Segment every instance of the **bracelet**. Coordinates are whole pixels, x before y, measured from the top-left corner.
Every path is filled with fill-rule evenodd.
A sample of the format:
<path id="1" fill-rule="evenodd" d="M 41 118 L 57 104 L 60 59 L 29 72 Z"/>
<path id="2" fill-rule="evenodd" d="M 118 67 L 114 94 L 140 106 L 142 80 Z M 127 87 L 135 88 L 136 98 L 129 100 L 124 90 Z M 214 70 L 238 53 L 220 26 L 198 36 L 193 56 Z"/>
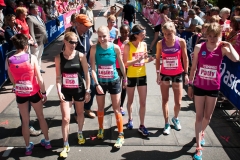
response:
<path id="1" fill-rule="evenodd" d="M 123 82 L 126 83 L 127 81 L 127 79 L 123 79 Z"/>
<path id="2" fill-rule="evenodd" d="M 46 90 L 45 92 L 41 92 L 42 95 L 46 95 Z"/>
<path id="3" fill-rule="evenodd" d="M 185 75 L 188 75 L 188 72 L 184 72 Z"/>
<path id="4" fill-rule="evenodd" d="M 187 83 L 193 85 L 193 81 L 189 81 L 189 83 Z"/>
<path id="5" fill-rule="evenodd" d="M 160 70 L 156 70 L 157 73 L 160 73 Z"/>

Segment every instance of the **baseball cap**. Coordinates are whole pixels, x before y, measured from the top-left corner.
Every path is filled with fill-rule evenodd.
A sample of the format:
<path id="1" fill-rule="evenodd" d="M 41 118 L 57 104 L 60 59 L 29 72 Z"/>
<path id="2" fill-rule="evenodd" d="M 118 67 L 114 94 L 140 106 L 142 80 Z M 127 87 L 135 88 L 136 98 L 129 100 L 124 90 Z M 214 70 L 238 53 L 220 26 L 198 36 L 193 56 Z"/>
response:
<path id="1" fill-rule="evenodd" d="M 83 14 L 79 14 L 76 18 L 76 22 L 81 23 L 85 26 L 88 27 L 94 26 L 93 25 L 87 15 Z"/>
<path id="2" fill-rule="evenodd" d="M 4 0 L 0 0 L 0 6 L 6 6 L 6 3 L 5 5 Z"/>

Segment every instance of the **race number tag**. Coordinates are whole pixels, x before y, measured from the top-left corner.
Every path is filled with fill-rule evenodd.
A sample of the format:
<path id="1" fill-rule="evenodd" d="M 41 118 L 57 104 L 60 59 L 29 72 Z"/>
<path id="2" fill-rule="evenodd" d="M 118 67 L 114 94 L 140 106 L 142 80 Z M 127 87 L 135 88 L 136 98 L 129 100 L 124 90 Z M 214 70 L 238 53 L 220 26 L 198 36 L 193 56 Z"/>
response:
<path id="1" fill-rule="evenodd" d="M 114 72 L 113 65 L 106 66 L 98 65 L 98 77 L 104 79 L 110 79 L 114 77 Z"/>
<path id="2" fill-rule="evenodd" d="M 132 60 L 135 60 L 139 58 L 144 55 L 144 52 L 136 52 L 138 53 L 133 53 L 132 56 Z M 144 66 L 145 62 L 145 59 L 140 60 L 142 61 L 133 64 L 133 67 L 139 67 Z"/>
<path id="3" fill-rule="evenodd" d="M 19 93 L 20 94 L 28 94 L 33 91 L 33 87 L 30 81 L 18 81 L 15 86 L 15 92 Z"/>
<path id="4" fill-rule="evenodd" d="M 63 78 L 63 88 L 79 88 L 78 75 L 77 73 L 68 74 L 64 73 L 62 74 Z"/>
<path id="5" fill-rule="evenodd" d="M 165 57 L 167 58 L 163 59 L 163 67 L 167 69 L 174 69 L 178 68 L 178 58 L 176 57 Z"/>
<path id="6" fill-rule="evenodd" d="M 213 69 L 215 68 L 215 66 L 213 66 L 214 68 L 208 68 L 200 67 L 199 72 L 199 76 L 204 79 L 215 79 L 217 75 L 217 69 Z"/>

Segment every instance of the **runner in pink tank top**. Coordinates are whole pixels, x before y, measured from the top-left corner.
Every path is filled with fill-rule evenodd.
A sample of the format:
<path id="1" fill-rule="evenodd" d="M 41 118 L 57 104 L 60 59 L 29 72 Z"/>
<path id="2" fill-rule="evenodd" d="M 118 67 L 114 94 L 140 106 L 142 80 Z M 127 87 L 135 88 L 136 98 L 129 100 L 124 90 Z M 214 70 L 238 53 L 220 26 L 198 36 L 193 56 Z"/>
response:
<path id="1" fill-rule="evenodd" d="M 40 122 L 40 127 L 44 135 L 45 139 L 41 139 L 41 145 L 48 149 L 52 148 L 48 136 L 48 127 L 46 121 L 43 116 L 43 103 L 45 103 L 47 99 L 46 94 L 44 83 L 41 75 L 40 70 L 37 59 L 34 55 L 30 55 L 26 53 L 28 49 L 28 38 L 23 34 L 15 34 L 12 39 L 14 45 L 17 51 L 14 55 L 9 55 L 6 61 L 8 73 L 10 79 L 13 84 L 16 84 L 16 89 L 15 91 L 16 95 L 16 99 L 20 113 L 22 117 L 22 131 L 26 146 L 26 150 L 25 155 L 31 155 L 34 144 L 30 142 L 29 131 L 29 117 L 28 106 L 30 101 L 35 111 L 38 116 L 39 124 Z"/>
<path id="2" fill-rule="evenodd" d="M 157 84 L 161 86 L 160 87 L 162 98 L 162 107 L 164 115 L 165 124 L 163 134 L 169 135 L 171 129 L 169 121 L 168 103 L 169 95 L 170 81 L 172 81 L 172 87 L 174 94 L 174 103 L 175 101 L 174 110 L 174 117 L 171 119 L 174 125 L 176 130 L 181 130 L 181 126 L 178 117 L 180 110 L 181 106 L 182 92 L 183 88 L 182 79 L 182 75 L 183 71 L 185 72 L 184 77 L 186 82 L 188 83 L 188 59 L 185 40 L 176 36 L 176 32 L 175 25 L 171 22 L 167 22 L 163 25 L 162 30 L 164 34 L 164 39 L 159 41 L 157 44 L 156 59 Z M 162 55 L 162 64 L 160 64 L 160 58 Z M 182 59 L 183 61 L 184 70 L 182 66 Z"/>
<path id="3" fill-rule="evenodd" d="M 125 44 L 127 44 L 129 38 L 128 38 L 130 31 L 129 25 L 125 25 L 125 24 L 120 27 L 120 31 L 121 37 L 118 37 L 120 38 L 114 40 L 114 44 L 117 44 L 120 48 L 122 57 L 123 59 L 123 52 Z M 126 88 L 122 88 L 121 97 L 120 111 L 121 111 L 123 117 L 125 115 L 125 111 L 123 109 L 123 105 L 125 100 L 126 94 Z M 117 59 L 116 62 L 116 66 L 118 74 L 121 79 L 123 78 L 118 61 Z M 124 67 L 128 68 L 126 66 Z M 126 70 L 127 73 L 127 68 Z"/>
<path id="4" fill-rule="evenodd" d="M 207 38 L 207 43 L 197 44 L 194 50 L 191 70 L 189 78 L 188 96 L 192 99 L 194 95 L 194 100 L 196 111 L 196 119 L 195 126 L 196 140 L 197 144 L 196 151 L 193 157 L 193 159 L 197 160 L 202 159 L 202 148 L 205 144 L 204 136 L 204 132 L 209 123 L 216 104 L 217 99 L 220 86 L 220 67 L 222 59 L 225 55 L 229 58 L 234 62 L 239 61 L 239 55 L 230 43 L 223 41 L 218 41 L 222 33 L 220 25 L 217 23 L 211 23 L 206 32 Z"/>

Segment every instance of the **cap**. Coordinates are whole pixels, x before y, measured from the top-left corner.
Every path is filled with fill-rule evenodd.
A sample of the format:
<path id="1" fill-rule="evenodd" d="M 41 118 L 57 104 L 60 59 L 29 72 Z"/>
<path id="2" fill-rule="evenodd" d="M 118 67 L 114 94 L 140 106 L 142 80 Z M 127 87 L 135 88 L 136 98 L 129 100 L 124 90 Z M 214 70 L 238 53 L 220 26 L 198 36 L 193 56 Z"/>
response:
<path id="1" fill-rule="evenodd" d="M 81 14 L 79 14 L 76 18 L 76 22 L 82 23 L 84 26 L 89 27 L 93 26 L 93 25 L 87 15 Z"/>
<path id="2" fill-rule="evenodd" d="M 6 6 L 6 3 L 5 5 L 4 0 L 0 0 L 0 6 Z"/>

